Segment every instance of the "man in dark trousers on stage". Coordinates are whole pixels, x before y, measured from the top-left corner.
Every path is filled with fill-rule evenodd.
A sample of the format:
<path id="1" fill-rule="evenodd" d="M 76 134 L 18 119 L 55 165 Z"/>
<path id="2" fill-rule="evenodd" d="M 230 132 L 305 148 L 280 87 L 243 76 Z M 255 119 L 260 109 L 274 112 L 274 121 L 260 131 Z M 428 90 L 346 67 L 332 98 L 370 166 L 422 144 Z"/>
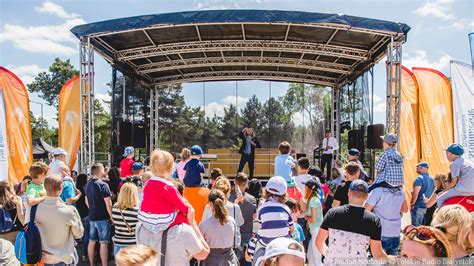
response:
<path id="1" fill-rule="evenodd" d="M 246 163 L 248 163 L 249 169 L 249 179 L 253 179 L 255 152 L 255 148 L 262 148 L 257 138 L 253 129 L 249 127 L 245 127 L 239 134 L 240 139 L 241 137 L 242 143 L 239 152 L 241 155 L 241 159 L 239 164 L 238 173 L 243 171 Z"/>
<path id="2" fill-rule="evenodd" d="M 324 169 L 326 166 L 326 177 L 330 177 L 331 175 L 332 166 L 332 162 L 334 154 L 334 151 L 338 150 L 339 146 L 336 139 L 335 138 L 331 136 L 331 130 L 327 129 L 326 129 L 325 133 L 325 137 L 322 141 L 322 149 L 323 153 L 322 155 L 320 168 L 324 173 Z"/>

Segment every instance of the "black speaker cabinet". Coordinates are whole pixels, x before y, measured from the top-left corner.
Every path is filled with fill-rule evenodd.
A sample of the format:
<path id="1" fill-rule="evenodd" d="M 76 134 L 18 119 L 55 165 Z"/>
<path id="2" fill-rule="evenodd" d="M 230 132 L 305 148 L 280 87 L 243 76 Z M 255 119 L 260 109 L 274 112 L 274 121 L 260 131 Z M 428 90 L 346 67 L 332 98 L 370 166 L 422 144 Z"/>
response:
<path id="1" fill-rule="evenodd" d="M 382 149 L 383 147 L 383 141 L 380 137 L 384 135 L 384 125 L 382 124 L 376 124 L 372 125 L 367 126 L 367 148 L 372 149 Z"/>

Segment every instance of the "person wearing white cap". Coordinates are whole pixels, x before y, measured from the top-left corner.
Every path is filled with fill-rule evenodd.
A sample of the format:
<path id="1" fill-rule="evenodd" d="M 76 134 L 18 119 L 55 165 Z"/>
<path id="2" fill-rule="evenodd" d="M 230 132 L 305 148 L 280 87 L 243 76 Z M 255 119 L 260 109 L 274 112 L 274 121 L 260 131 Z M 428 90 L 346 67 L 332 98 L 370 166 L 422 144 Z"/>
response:
<path id="1" fill-rule="evenodd" d="M 249 244 L 249 248 L 248 252 L 251 257 L 252 255 L 254 264 L 260 257 L 264 255 L 265 247 L 273 240 L 280 237 L 286 237 L 291 238 L 294 229 L 293 224 L 293 220 L 291 215 L 291 211 L 286 204 L 285 206 L 287 190 L 287 181 L 282 177 L 278 176 L 274 176 L 267 182 L 265 197 L 266 201 L 260 206 L 257 212 L 257 221 L 261 224 L 261 228 L 257 232 L 256 239 L 252 240 L 252 245 Z"/>
<path id="2" fill-rule="evenodd" d="M 52 161 L 49 165 L 50 171 L 51 169 L 51 174 L 61 175 L 61 168 L 66 167 L 65 161 L 66 159 L 67 152 L 63 149 L 59 147 L 55 149 L 53 149 L 53 155 L 54 159 Z"/>
<path id="3" fill-rule="evenodd" d="M 269 266 L 305 266 L 305 256 L 304 247 L 293 239 L 285 238 L 276 238 L 267 245 L 261 264 L 257 263 L 256 265 Z"/>

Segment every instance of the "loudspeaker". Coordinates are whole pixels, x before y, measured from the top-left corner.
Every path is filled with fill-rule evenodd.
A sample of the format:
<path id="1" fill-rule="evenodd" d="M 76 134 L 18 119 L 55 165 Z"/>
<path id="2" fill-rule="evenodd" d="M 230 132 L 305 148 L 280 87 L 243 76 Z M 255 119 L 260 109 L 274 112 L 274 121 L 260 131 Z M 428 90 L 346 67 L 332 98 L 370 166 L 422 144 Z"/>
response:
<path id="1" fill-rule="evenodd" d="M 359 129 L 355 130 L 350 130 L 348 133 L 348 149 L 354 148 L 358 149 L 362 154 L 363 151 L 365 146 L 364 143 L 364 130 L 362 129 Z"/>
<path id="2" fill-rule="evenodd" d="M 376 124 L 372 125 L 367 126 L 367 147 L 370 149 L 382 149 L 383 147 L 383 141 L 380 137 L 384 135 L 384 125 L 382 124 Z"/>
<path id="3" fill-rule="evenodd" d="M 134 127 L 134 133 L 133 131 L 134 139 L 134 145 L 132 145 L 136 148 L 146 148 L 146 142 L 147 136 L 146 131 L 147 127 L 142 124 L 135 124 Z"/>
<path id="4" fill-rule="evenodd" d="M 131 122 L 120 121 L 118 122 L 119 138 L 119 146 L 132 146 L 136 148 L 146 148 L 146 127 L 142 124 L 133 124 L 133 127 Z"/>

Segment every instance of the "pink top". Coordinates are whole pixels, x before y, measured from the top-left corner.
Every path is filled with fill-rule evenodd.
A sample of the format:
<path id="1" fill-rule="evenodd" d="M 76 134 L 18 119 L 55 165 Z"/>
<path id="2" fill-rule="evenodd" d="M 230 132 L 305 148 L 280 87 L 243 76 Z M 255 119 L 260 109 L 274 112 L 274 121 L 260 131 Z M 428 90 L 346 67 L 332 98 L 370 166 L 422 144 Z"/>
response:
<path id="1" fill-rule="evenodd" d="M 149 180 L 146 183 L 143 190 L 143 200 L 140 207 L 138 218 L 144 225 L 148 229 L 155 232 L 164 230 L 175 225 L 180 224 L 187 223 L 187 217 L 188 207 L 185 202 L 183 197 L 179 193 L 174 185 L 169 181 L 163 178 L 154 176 Z"/>
<path id="2" fill-rule="evenodd" d="M 177 170 L 178 178 L 181 180 L 183 180 L 186 172 L 184 169 L 184 165 L 185 166 L 187 162 L 189 162 L 190 159 L 189 159 L 185 161 L 181 161 L 178 163 Z"/>

